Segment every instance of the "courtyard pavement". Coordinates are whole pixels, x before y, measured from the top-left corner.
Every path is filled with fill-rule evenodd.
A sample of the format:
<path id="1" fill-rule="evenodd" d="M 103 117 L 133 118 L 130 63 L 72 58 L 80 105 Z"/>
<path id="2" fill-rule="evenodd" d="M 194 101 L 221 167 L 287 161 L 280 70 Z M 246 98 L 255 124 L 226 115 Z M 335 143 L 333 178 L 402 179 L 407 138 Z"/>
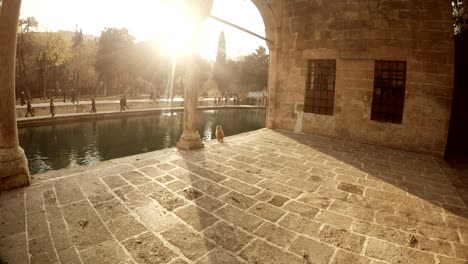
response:
<path id="1" fill-rule="evenodd" d="M 206 142 L 204 149 L 191 152 L 179 151 L 174 148 L 113 160 L 87 166 L 35 175 L 32 186 L 0 193 L 0 263 L 113 263 L 201 263 L 205 264 L 266 263 L 270 264 L 339 263 L 407 263 L 462 264 L 468 261 L 468 209 L 445 174 L 450 170 L 443 160 L 425 155 L 315 136 L 290 134 L 285 132 L 264 129 L 230 137 L 222 144 L 215 141 Z"/>

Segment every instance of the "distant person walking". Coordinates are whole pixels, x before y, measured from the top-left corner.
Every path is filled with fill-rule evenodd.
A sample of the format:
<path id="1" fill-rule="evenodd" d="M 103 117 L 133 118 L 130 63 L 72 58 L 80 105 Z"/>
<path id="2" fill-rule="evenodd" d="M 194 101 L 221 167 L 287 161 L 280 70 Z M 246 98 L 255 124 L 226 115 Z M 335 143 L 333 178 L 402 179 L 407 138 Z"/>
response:
<path id="1" fill-rule="evenodd" d="M 91 100 L 91 113 L 95 113 L 97 112 L 96 109 L 96 104 L 94 96 Z"/>
<path id="2" fill-rule="evenodd" d="M 77 97 L 77 93 L 73 88 L 71 91 L 71 99 L 72 103 L 79 103 Z"/>
<path id="3" fill-rule="evenodd" d="M 51 99 L 50 102 L 50 109 L 51 117 L 54 117 L 55 116 L 55 112 L 54 99 Z"/>
<path id="4" fill-rule="evenodd" d="M 63 97 L 63 101 L 65 104 L 66 100 L 66 90 L 64 89 L 62 91 Z"/>
<path id="5" fill-rule="evenodd" d="M 122 96 L 120 100 L 120 111 L 124 111 L 129 109 L 127 105 L 127 100 L 125 96 Z"/>
<path id="6" fill-rule="evenodd" d="M 25 96 L 25 95 L 24 91 L 21 91 L 20 96 L 20 102 L 21 106 L 26 105 Z"/>
<path id="7" fill-rule="evenodd" d="M 29 114 L 33 117 L 34 115 L 32 111 L 31 101 L 28 99 L 27 102 L 27 112 L 25 116 L 26 117 L 28 117 L 28 113 Z"/>

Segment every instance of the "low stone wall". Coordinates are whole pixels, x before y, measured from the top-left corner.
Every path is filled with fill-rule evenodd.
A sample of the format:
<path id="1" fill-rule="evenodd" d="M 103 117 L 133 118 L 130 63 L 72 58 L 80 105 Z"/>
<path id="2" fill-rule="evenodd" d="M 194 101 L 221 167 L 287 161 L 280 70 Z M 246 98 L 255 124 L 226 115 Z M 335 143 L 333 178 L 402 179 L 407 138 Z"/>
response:
<path id="1" fill-rule="evenodd" d="M 178 101 L 171 103 L 170 102 L 158 101 L 154 102 L 150 101 L 143 101 L 131 102 L 130 100 L 127 104 L 130 110 L 141 109 L 157 108 L 178 107 L 183 107 L 183 101 Z M 73 104 L 69 103 L 65 104 L 58 104 L 56 101 L 55 110 L 56 115 L 61 114 L 89 113 L 91 109 L 91 103 L 85 103 Z M 97 101 L 96 104 L 96 108 L 98 112 L 113 111 L 120 111 L 120 105 L 118 101 L 101 102 Z M 40 104 L 40 106 L 36 106 L 32 104 L 33 110 L 35 116 L 50 116 L 50 109 L 48 104 Z M 16 107 L 16 117 L 24 117 L 26 113 L 26 107 Z M 199 106 L 208 106 L 214 104 L 210 101 L 199 101 Z"/>

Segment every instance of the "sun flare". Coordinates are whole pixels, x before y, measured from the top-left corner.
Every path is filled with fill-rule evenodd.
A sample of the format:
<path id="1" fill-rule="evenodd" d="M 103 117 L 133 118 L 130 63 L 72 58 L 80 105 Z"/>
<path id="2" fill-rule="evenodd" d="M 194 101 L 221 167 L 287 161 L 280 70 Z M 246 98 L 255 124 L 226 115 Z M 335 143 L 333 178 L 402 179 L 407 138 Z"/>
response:
<path id="1" fill-rule="evenodd" d="M 172 52 L 173 56 L 177 57 L 181 57 L 191 53 L 200 53 L 200 45 L 194 40 L 194 36 L 196 29 L 196 23 L 193 18 L 193 14 L 183 5 L 182 1 L 173 0 L 175 1 L 160 1 L 155 17 L 156 28 L 156 35 L 154 39 L 154 43 L 160 46 L 164 50 Z"/>

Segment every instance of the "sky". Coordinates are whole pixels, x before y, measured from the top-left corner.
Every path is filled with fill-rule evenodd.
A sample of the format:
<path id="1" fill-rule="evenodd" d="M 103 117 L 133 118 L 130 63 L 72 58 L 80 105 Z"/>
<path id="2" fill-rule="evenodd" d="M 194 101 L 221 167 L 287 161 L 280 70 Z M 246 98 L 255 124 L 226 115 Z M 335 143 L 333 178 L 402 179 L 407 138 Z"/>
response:
<path id="1" fill-rule="evenodd" d="M 82 29 L 84 34 L 99 36 L 102 30 L 107 27 L 126 27 L 131 35 L 135 36 L 136 41 L 148 41 L 154 39 L 158 35 L 179 30 L 183 25 L 172 26 L 167 20 L 174 20 L 174 16 L 163 7 L 159 0 L 46 0 L 22 0 L 21 18 L 33 16 L 39 21 L 39 31 L 56 31 L 61 30 L 74 31 L 77 25 Z M 225 31 L 227 57 L 233 58 L 253 52 L 259 45 L 267 47 L 265 41 L 211 19 L 207 19 L 203 25 L 201 55 L 205 58 L 215 60 L 220 31 Z M 211 14 L 247 29 L 260 35 L 264 36 L 265 32 L 263 20 L 256 6 L 249 0 L 214 0 Z"/>

